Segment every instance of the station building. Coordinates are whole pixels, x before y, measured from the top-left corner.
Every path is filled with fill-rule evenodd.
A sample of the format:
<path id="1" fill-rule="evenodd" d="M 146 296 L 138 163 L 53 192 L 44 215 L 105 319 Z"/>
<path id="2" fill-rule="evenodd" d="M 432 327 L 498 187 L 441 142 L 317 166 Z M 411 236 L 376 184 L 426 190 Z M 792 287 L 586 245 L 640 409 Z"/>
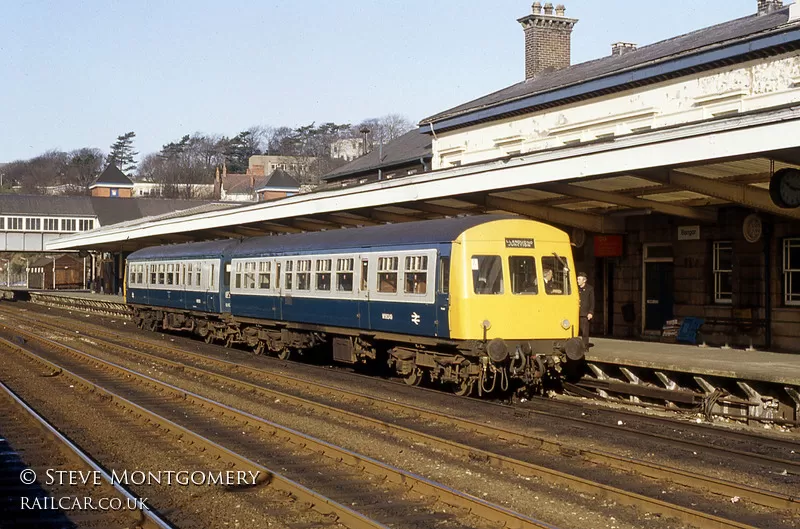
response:
<path id="1" fill-rule="evenodd" d="M 122 252 L 164 242 L 328 229 L 458 215 L 511 212 L 560 226 L 572 235 L 577 270 L 588 272 L 598 295 L 592 334 L 636 339 L 670 339 L 666 330 L 676 318 L 698 317 L 705 321 L 698 338 L 716 346 L 726 344 L 800 352 L 800 209 L 776 204 L 768 189 L 779 180 L 797 178 L 800 165 L 800 7 L 775 0 L 757 0 L 750 16 L 642 47 L 629 43 L 615 43 L 606 58 L 570 65 L 570 38 L 579 21 L 566 16 L 566 7 L 534 2 L 530 13 L 520 18 L 526 53 L 523 81 L 422 120 L 408 149 L 397 148 L 390 161 L 406 163 L 389 179 L 390 159 L 360 157 L 327 180 L 348 185 L 205 215 L 184 216 L 179 222 L 152 221 L 69 236 L 47 244 L 54 249 L 94 248 Z M 429 142 L 430 155 L 418 159 L 423 171 L 411 165 L 421 146 Z M 789 194 L 800 191 L 793 183 L 783 186 Z"/>

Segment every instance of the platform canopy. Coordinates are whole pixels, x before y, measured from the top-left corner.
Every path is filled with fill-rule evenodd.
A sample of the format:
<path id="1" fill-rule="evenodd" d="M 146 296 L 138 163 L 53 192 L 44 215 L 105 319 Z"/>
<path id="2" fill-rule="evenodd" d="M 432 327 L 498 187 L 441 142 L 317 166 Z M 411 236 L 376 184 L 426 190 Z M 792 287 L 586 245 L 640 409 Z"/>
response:
<path id="1" fill-rule="evenodd" d="M 57 239 L 48 243 L 47 251 L 86 249 L 110 251 L 131 251 L 147 246 L 177 242 L 312 231 L 482 213 L 514 213 L 558 225 L 598 233 L 623 233 L 625 217 L 660 213 L 686 219 L 689 223 L 714 224 L 719 206 L 733 204 L 784 217 L 800 219 L 800 210 L 780 209 L 773 204 L 767 190 L 772 173 L 784 167 L 800 167 L 800 104 L 716 119 L 677 127 L 642 132 L 559 148 L 356 186 L 323 190 L 259 204 L 194 214 L 156 217 L 104 227 L 100 229 Z"/>

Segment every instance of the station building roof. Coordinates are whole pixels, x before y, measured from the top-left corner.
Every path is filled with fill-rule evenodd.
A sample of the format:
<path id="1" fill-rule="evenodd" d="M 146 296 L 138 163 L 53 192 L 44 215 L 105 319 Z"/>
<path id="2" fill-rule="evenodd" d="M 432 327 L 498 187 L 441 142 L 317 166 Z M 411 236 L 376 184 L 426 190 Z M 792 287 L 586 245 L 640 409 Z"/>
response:
<path id="1" fill-rule="evenodd" d="M 121 187 L 132 188 L 134 185 L 132 180 L 128 177 L 116 166 L 112 163 L 101 173 L 89 187 L 90 190 L 96 187 Z"/>
<path id="2" fill-rule="evenodd" d="M 352 177 L 356 177 L 376 172 L 380 169 L 388 170 L 400 166 L 418 162 L 423 159 L 427 164 L 432 159 L 432 140 L 429 135 L 421 133 L 417 130 L 412 130 L 390 142 L 386 143 L 382 148 L 375 148 L 370 152 L 323 176 L 323 180 L 329 181 Z"/>
<path id="3" fill-rule="evenodd" d="M 105 226 L 147 217 L 172 214 L 208 205 L 210 201 L 149 198 L 130 198 L 124 199 L 103 197 L 0 194 L 0 214 L 7 215 L 77 217 L 96 217 L 101 225 Z M 229 208 L 237 204 L 228 203 L 214 208 L 219 210 L 222 206 Z"/>
<path id="4" fill-rule="evenodd" d="M 620 55 L 612 55 L 545 73 L 436 114 L 420 121 L 421 132 L 440 131 L 469 126 L 510 116 L 574 102 L 736 63 L 786 52 L 800 48 L 800 29 L 797 21 L 790 20 L 790 11 L 798 6 L 788 6 L 769 13 L 752 15 L 702 29 L 633 50 Z"/>

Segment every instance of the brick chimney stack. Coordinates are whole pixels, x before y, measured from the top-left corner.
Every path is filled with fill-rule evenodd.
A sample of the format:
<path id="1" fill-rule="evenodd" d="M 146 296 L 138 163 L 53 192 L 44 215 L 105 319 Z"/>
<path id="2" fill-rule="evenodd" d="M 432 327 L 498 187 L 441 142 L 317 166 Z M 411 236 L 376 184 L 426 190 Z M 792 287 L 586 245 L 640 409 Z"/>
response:
<path id="1" fill-rule="evenodd" d="M 783 7 L 783 3 L 782 0 L 758 0 L 758 15 L 768 14 Z"/>
<path id="2" fill-rule="evenodd" d="M 550 2 L 543 5 L 537 0 L 532 6 L 532 14 L 522 18 L 518 19 L 524 30 L 525 38 L 525 80 L 531 79 L 544 72 L 562 69 L 571 65 L 571 34 L 574 26 L 579 20 L 565 17 L 566 6 L 560 4 L 554 7 Z"/>
<path id="3" fill-rule="evenodd" d="M 621 42 L 616 43 L 612 44 L 612 56 L 622 55 L 629 52 L 637 50 L 637 45 L 633 43 Z"/>

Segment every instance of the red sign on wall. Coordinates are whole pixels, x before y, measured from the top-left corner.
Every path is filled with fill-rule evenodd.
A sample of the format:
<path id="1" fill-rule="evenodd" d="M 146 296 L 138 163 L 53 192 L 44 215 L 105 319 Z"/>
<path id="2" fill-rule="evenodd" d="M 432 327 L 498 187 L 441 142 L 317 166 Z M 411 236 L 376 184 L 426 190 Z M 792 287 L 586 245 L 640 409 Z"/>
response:
<path id="1" fill-rule="evenodd" d="M 594 257 L 619 257 L 623 255 L 623 237 L 620 235 L 596 235 L 594 238 Z"/>

